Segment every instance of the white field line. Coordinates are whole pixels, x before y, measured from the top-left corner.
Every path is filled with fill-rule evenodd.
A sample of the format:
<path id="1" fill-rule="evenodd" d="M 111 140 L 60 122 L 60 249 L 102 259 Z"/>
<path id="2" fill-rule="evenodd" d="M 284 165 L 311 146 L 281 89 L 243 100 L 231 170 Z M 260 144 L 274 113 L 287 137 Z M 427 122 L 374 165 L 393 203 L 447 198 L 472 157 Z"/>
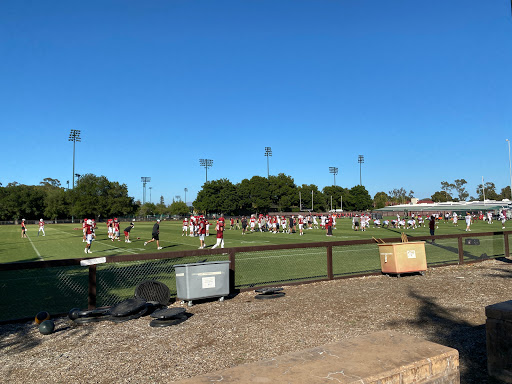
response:
<path id="1" fill-rule="evenodd" d="M 326 251 L 324 249 L 323 251 L 309 252 L 301 254 L 294 253 L 286 254 L 277 254 L 272 256 L 250 257 L 240 257 L 236 259 L 237 262 L 240 261 L 250 260 L 267 259 L 285 257 L 296 257 L 304 255 L 306 256 L 313 255 L 326 255 Z M 373 247 L 367 247 L 363 248 L 358 246 L 358 249 L 333 250 L 333 254 L 339 253 L 354 252 L 364 250 L 362 251 L 373 250 L 377 250 Z M 246 253 L 251 253 L 250 251 Z"/>
<path id="2" fill-rule="evenodd" d="M 129 249 L 121 248 L 115 246 L 107 243 L 105 242 L 100 242 L 102 243 L 97 243 L 100 244 L 105 245 L 109 247 L 118 249 L 120 253 L 125 251 L 134 254 L 139 254 L 139 252 L 136 252 Z M 64 233 L 71 236 L 71 234 L 69 233 L 58 229 L 52 228 L 52 230 L 59 232 Z M 93 245 L 95 242 L 95 240 L 93 240 Z M 90 252 L 93 253 L 94 251 Z"/>
<path id="3" fill-rule="evenodd" d="M 44 260 L 40 253 L 37 249 L 33 243 L 31 239 L 28 235 L 27 233 L 26 235 L 28 239 L 29 239 L 30 243 L 32 246 L 37 255 L 40 260 Z"/>

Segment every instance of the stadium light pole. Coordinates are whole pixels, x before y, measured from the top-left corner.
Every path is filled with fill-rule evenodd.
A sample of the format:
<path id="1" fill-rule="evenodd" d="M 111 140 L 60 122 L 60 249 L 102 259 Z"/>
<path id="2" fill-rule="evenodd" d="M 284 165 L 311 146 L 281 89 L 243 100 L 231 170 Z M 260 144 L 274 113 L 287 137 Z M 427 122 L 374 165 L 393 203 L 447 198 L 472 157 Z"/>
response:
<path id="1" fill-rule="evenodd" d="M 512 199 L 512 171 L 511 154 L 510 145 L 510 141 L 511 140 L 507 139 L 506 140 L 508 144 L 509 160 L 509 167 L 510 181 L 511 201 Z"/>
<path id="2" fill-rule="evenodd" d="M 211 159 L 199 159 L 200 165 L 200 166 L 205 168 L 206 172 L 206 182 L 208 181 L 207 178 L 207 169 L 213 165 L 213 160 Z"/>
<path id="3" fill-rule="evenodd" d="M 186 203 L 186 193 L 188 192 L 188 188 L 184 188 L 185 196 L 185 205 Z"/>
<path id="4" fill-rule="evenodd" d="M 143 184 L 143 205 L 145 204 L 146 192 L 146 184 L 151 181 L 151 177 L 141 177 L 141 181 Z"/>
<path id="5" fill-rule="evenodd" d="M 360 185 L 362 185 L 361 168 L 362 163 L 364 163 L 364 155 L 359 155 L 358 158 L 358 162 L 360 166 Z"/>
<path id="6" fill-rule="evenodd" d="M 69 191 L 69 180 L 67 180 L 67 188 Z"/>
<path id="7" fill-rule="evenodd" d="M 70 132 L 68 140 L 73 142 L 73 183 L 72 185 L 74 190 L 75 181 L 74 183 L 75 169 L 75 148 L 76 142 L 81 142 L 81 136 L 80 138 L 81 131 L 79 130 L 71 129 Z"/>
<path id="8" fill-rule="evenodd" d="M 313 194 L 313 190 L 311 191 L 312 197 L 312 208 L 311 208 L 313 212 L 314 210 L 313 206 L 314 208 L 313 201 L 314 195 Z"/>
<path id="9" fill-rule="evenodd" d="M 265 155 L 267 158 L 267 178 L 269 178 L 269 157 L 273 156 L 272 155 L 272 152 L 271 147 L 265 147 Z"/>
<path id="10" fill-rule="evenodd" d="M 150 203 L 152 203 L 152 187 L 149 187 L 150 195 Z"/>
<path id="11" fill-rule="evenodd" d="M 338 168 L 336 167 L 329 167 L 329 172 L 333 174 L 334 176 L 334 186 L 336 186 L 335 177 L 338 173 Z"/>
<path id="12" fill-rule="evenodd" d="M 485 206 L 485 189 L 484 182 L 484 178 L 482 175 L 482 186 L 483 200 Z"/>

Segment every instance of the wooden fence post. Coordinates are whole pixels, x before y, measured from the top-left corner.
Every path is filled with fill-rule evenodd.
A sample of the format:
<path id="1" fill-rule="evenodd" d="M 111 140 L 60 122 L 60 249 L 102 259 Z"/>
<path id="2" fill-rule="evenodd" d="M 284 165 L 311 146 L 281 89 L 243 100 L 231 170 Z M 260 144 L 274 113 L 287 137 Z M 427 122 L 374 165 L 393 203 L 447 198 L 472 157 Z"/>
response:
<path id="1" fill-rule="evenodd" d="M 458 248 L 459 264 L 464 264 L 464 252 L 463 247 L 462 236 L 459 236 L 458 239 Z"/>
<path id="2" fill-rule="evenodd" d="M 229 259 L 230 263 L 229 268 L 229 290 L 231 294 L 235 293 L 235 258 L 236 252 L 232 249 L 228 249 L 229 255 Z"/>
<path id="3" fill-rule="evenodd" d="M 504 251 L 505 257 L 509 258 L 510 257 L 509 248 L 509 240 L 508 233 L 505 232 L 503 233 L 504 237 Z"/>
<path id="4" fill-rule="evenodd" d="M 96 265 L 90 265 L 89 268 L 88 290 L 88 309 L 96 309 L 97 300 L 96 274 L 97 268 L 96 270 Z"/>
<path id="5" fill-rule="evenodd" d="M 333 280 L 334 279 L 333 270 L 332 249 L 332 246 L 327 246 L 327 277 L 329 280 Z"/>

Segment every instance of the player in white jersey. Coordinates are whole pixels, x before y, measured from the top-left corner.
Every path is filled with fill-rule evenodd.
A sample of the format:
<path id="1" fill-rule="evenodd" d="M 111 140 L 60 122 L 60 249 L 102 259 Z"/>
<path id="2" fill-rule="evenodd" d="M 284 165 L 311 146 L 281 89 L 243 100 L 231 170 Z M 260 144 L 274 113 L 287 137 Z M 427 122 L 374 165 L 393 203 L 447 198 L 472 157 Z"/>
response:
<path id="1" fill-rule="evenodd" d="M 488 224 L 492 224 L 493 223 L 492 219 L 493 215 L 491 211 L 488 211 L 487 214 Z"/>
<path id="2" fill-rule="evenodd" d="M 467 213 L 467 215 L 465 217 L 466 224 L 467 228 L 466 226 L 466 231 L 471 231 L 471 229 L 470 229 L 472 217 L 470 213 Z"/>
<path id="3" fill-rule="evenodd" d="M 458 216 L 456 212 L 454 212 L 453 215 L 453 222 L 454 226 L 458 226 Z"/>
<path id="4" fill-rule="evenodd" d="M 286 233 L 287 231 L 286 232 L 287 221 L 285 216 L 282 216 L 281 221 L 282 233 Z"/>
<path id="5" fill-rule="evenodd" d="M 379 228 L 381 227 L 381 223 L 380 219 L 374 219 L 374 228 Z"/>
<path id="6" fill-rule="evenodd" d="M 45 224 L 42 218 L 41 218 L 39 222 L 39 227 L 37 236 L 39 236 L 39 232 L 41 232 L 42 230 L 43 235 L 41 236 L 45 236 L 44 226 Z"/>
<path id="7" fill-rule="evenodd" d="M 188 224 L 188 219 L 186 218 L 184 218 L 182 225 L 182 236 L 187 236 Z"/>
<path id="8" fill-rule="evenodd" d="M 315 214 L 313 217 L 313 225 L 315 229 L 318 229 L 318 222 L 317 217 Z"/>

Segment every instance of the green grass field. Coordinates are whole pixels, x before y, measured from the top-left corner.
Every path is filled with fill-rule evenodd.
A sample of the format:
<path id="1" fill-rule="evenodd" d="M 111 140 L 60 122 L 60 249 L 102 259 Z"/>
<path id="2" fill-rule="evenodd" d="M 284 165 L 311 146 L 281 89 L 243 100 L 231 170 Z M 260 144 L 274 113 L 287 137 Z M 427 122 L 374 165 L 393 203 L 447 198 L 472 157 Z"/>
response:
<path id="1" fill-rule="evenodd" d="M 139 254 L 157 252 L 155 242 L 151 243 L 144 247 L 144 241 L 151 239 L 152 222 L 136 222 L 131 234 L 132 243 L 125 243 L 123 235 L 120 242 L 107 239 L 106 224 L 100 223 L 96 232 L 98 238 L 94 241 L 91 249 L 93 253 L 85 255 L 84 251 L 85 245 L 82 241 L 81 224 L 49 224 L 45 226 L 46 236 L 37 236 L 37 225 L 28 225 L 28 239 L 22 239 L 19 226 L 6 225 L 0 227 L 0 262 L 33 261 L 88 257 L 96 257 L 120 254 Z M 359 239 L 396 237 L 400 235 L 401 230 L 394 229 L 372 228 L 364 232 L 351 230 L 351 219 L 337 219 L 337 229 L 333 231 L 334 236 L 326 238 L 324 230 L 305 230 L 305 235 L 293 234 L 278 234 L 254 232 L 242 236 L 241 230 L 225 230 L 225 247 L 239 247 L 257 245 L 285 244 Z M 160 233 L 162 252 L 169 251 L 191 250 L 199 248 L 199 239 L 187 236 L 181 236 L 181 222 L 173 221 L 163 221 L 160 226 Z M 464 221 L 459 221 L 459 226 L 455 227 L 450 223 L 440 222 L 435 235 L 465 233 L 465 225 Z M 491 225 L 478 221 L 472 225 L 472 232 L 484 232 L 501 231 L 501 222 L 496 222 Z M 414 230 L 403 230 L 408 236 L 430 235 L 428 228 L 421 227 Z M 207 247 L 211 247 L 216 241 L 214 230 L 206 240 Z M 457 243 L 454 239 L 444 241 L 447 247 L 456 247 Z M 121 230 L 126 227 L 128 223 L 121 223 Z M 494 250 L 482 253 L 492 254 Z M 480 253 L 473 247 L 472 252 Z"/>
<path id="2" fill-rule="evenodd" d="M 197 250 L 199 243 L 198 237 L 181 236 L 181 222 L 165 221 L 160 224 L 161 251 L 156 251 L 156 242 L 143 247 L 144 241 L 150 239 L 153 223 L 137 222 L 131 234 L 132 243 L 113 241 L 108 240 L 105 224 L 100 224 L 97 230 L 97 237 L 92 246 L 93 254 L 85 254 L 81 228 L 76 224 L 46 225 L 46 236 L 37 236 L 37 225 L 28 225 L 28 238 L 22 239 L 20 227 L 16 226 L 0 226 L 0 257 L 3 263 L 14 262 L 107 256 L 121 254 L 137 254 L 186 250 Z M 0 320 L 19 318 L 33 315 L 42 309 L 53 313 L 63 313 L 74 307 L 87 308 L 88 268 L 78 266 L 0 272 Z M 312 247 L 295 249 L 237 252 L 235 282 L 236 288 L 243 288 L 327 278 L 326 247 Z M 199 261 L 204 258 L 209 261 L 228 260 L 228 255 L 210 255 L 205 251 L 206 256 L 99 264 L 97 268 L 97 305 L 102 306 L 114 304 L 133 295 L 135 287 L 141 282 L 148 279 L 156 279 L 168 285 L 172 293 L 176 295 L 174 265 Z M 225 247 L 244 247 L 256 245 L 288 244 L 359 239 L 400 237 L 400 231 L 395 229 L 370 228 L 367 232 L 356 232 L 351 230 L 351 219 L 339 219 L 333 237 L 327 237 L 322 229 L 305 230 L 305 235 L 280 233 L 276 234 L 255 232 L 242 235 L 240 230 L 225 230 Z M 335 276 L 341 276 L 380 271 L 380 258 L 377 244 L 333 246 L 333 271 Z M 490 257 L 504 256 L 504 241 L 502 235 L 479 237 L 480 245 L 464 245 L 464 258 L 468 261 L 479 259 L 483 255 Z M 438 239 L 435 244 L 425 243 L 428 266 L 458 261 L 457 239 Z M 435 235 L 465 233 L 465 223 L 455 227 L 450 223 L 440 222 Z M 472 232 L 487 232 L 502 231 L 501 223 L 488 224 L 477 221 L 472 227 Z M 429 227 L 403 231 L 412 236 L 429 236 Z M 206 239 L 207 249 L 216 243 L 215 231 Z"/>

